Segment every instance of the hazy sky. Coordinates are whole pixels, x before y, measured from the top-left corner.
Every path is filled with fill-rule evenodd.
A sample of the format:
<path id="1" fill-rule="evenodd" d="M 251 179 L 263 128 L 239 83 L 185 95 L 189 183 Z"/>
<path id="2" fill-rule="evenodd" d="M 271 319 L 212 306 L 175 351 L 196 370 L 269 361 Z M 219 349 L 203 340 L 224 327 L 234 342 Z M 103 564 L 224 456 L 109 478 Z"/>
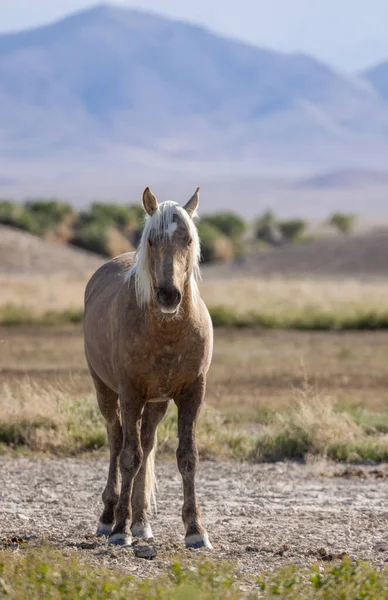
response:
<path id="1" fill-rule="evenodd" d="M 287 51 L 305 51 L 348 71 L 356 70 L 388 58 L 388 0 L 136 0 L 117 0 L 116 4 L 131 6 L 202 24 L 219 33 L 245 40 L 254 44 Z M 52 21 L 77 10 L 99 4 L 99 0 L 0 0 L 0 31 L 18 30 Z"/>

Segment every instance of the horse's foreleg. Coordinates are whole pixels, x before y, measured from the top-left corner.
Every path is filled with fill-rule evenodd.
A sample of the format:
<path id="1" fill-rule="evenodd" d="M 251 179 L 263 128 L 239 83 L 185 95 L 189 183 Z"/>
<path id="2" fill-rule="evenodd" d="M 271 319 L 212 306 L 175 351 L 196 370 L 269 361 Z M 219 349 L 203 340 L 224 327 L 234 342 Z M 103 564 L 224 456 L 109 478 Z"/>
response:
<path id="1" fill-rule="evenodd" d="M 184 501 L 182 512 L 182 516 L 186 531 L 185 543 L 187 547 L 199 548 L 203 547 L 212 548 L 208 536 L 201 523 L 199 509 L 197 504 L 195 478 L 198 461 L 198 453 L 196 441 L 196 423 L 204 396 L 206 384 L 205 377 L 200 377 L 190 389 L 176 397 L 175 401 L 178 407 L 178 425 L 179 445 L 177 451 L 177 459 L 178 467 L 182 477 Z"/>
<path id="2" fill-rule="evenodd" d="M 123 442 L 119 460 L 121 475 L 121 492 L 114 513 L 114 518 L 115 524 L 108 541 L 109 544 L 113 544 L 126 546 L 132 544 L 131 525 L 131 499 L 134 480 L 142 462 L 142 452 L 140 436 L 142 412 L 144 403 L 139 401 L 134 395 L 132 391 L 124 388 L 119 390 L 120 398 L 121 417 L 123 436 Z"/>
<path id="3" fill-rule="evenodd" d="M 145 408 L 142 416 L 141 437 L 141 442 L 143 453 L 143 457 L 141 466 L 136 476 L 132 496 L 132 524 L 131 529 L 133 537 L 139 537 L 145 539 L 153 537 L 152 530 L 147 518 L 147 512 L 150 508 L 152 498 L 154 494 L 154 488 L 155 484 L 154 475 L 154 456 L 152 453 L 156 443 L 156 432 L 159 424 L 166 412 L 168 407 L 168 401 L 162 402 L 148 403 Z"/>
<path id="4" fill-rule="evenodd" d="M 120 412 L 118 398 L 118 394 L 107 387 L 97 376 L 93 376 L 100 410 L 106 421 L 107 433 L 110 451 L 110 458 L 109 471 L 107 483 L 102 495 L 104 505 L 104 509 L 100 517 L 97 532 L 97 536 L 108 536 L 111 532 L 113 528 L 114 516 L 114 509 L 119 497 L 119 476 L 118 478 L 119 457 L 122 446 L 122 432 L 120 420 Z"/>

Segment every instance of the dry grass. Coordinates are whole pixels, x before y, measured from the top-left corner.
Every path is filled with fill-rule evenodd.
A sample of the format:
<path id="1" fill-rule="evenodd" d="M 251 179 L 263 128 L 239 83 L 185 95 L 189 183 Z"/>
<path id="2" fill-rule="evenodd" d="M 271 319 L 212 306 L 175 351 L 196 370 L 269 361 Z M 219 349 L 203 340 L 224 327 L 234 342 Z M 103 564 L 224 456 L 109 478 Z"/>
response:
<path id="1" fill-rule="evenodd" d="M 266 426 L 264 432 L 255 440 L 255 449 L 249 454 L 252 460 L 260 462 L 270 460 L 274 461 L 287 459 L 306 459 L 309 455 L 351 462 L 374 461 L 388 461 L 388 435 L 363 427 L 362 422 L 356 422 L 351 415 L 344 412 L 339 412 L 330 398 L 319 395 L 306 383 L 302 389 L 295 391 L 295 399 L 290 408 L 282 413 L 275 414 L 272 421 Z"/>
<path id="2" fill-rule="evenodd" d="M 225 306 L 235 309 L 242 314 L 251 311 L 264 315 L 281 316 L 285 314 L 302 315 L 306 310 L 327 313 L 340 313 L 345 312 L 349 315 L 356 314 L 361 310 L 365 312 L 380 311 L 385 310 L 388 291 L 388 280 L 377 280 L 373 282 L 362 282 L 354 279 L 332 280 L 312 280 L 311 278 L 289 279 L 273 277 L 262 279 L 240 279 L 203 281 L 201 285 L 201 292 L 208 306 Z"/>
<path id="3" fill-rule="evenodd" d="M 241 313 L 252 311 L 265 315 L 279 316 L 287 312 L 296 315 L 301 315 L 307 310 L 314 310 L 329 313 L 345 312 L 349 315 L 356 314 L 361 310 L 365 312 L 380 312 L 385 309 L 388 292 L 388 281 L 382 280 L 364 283 L 353 279 L 333 280 L 287 279 L 274 277 L 263 279 L 240 279 L 203 281 L 200 286 L 203 298 L 209 306 L 225 306 L 237 309 Z M 90 274 L 75 276 L 59 274 L 48 277 L 40 276 L 0 276 L 1 295 L 0 308 L 5 305 L 22 306 L 37 314 L 41 314 L 50 311 L 78 310 L 82 308 L 85 285 Z"/>
<path id="4" fill-rule="evenodd" d="M 293 404 L 281 413 L 269 413 L 263 416 L 260 433 L 251 433 L 242 427 L 231 423 L 221 413 L 210 407 L 204 408 L 198 431 L 198 441 L 201 457 L 208 459 L 232 458 L 258 462 L 291 459 L 305 459 L 310 455 L 356 462 L 368 461 L 388 461 L 388 435 L 357 422 L 350 414 L 339 413 L 330 399 L 320 397 L 306 384 L 304 389 L 296 392 Z M 3 450 L 25 450 L 60 455 L 73 455 L 101 448 L 106 445 L 105 428 L 94 397 L 74 395 L 59 390 L 51 385 L 39 386 L 29 381 L 24 381 L 15 392 L 6 384 L 0 392 L 0 440 Z M 170 406 L 168 413 L 158 430 L 159 453 L 168 457 L 174 457 L 177 445 L 177 413 L 174 406 Z"/>
<path id="5" fill-rule="evenodd" d="M 77 397 L 63 391 L 47 383 L 43 387 L 27 379 L 18 386 L 17 390 L 12 389 L 10 385 L 5 384 L 0 391 L 0 441 L 4 450 L 21 448 L 39 452 L 71 455 L 90 450 L 94 450 L 103 447 L 106 441 L 104 424 L 95 401 L 92 397 Z"/>
<path id="6" fill-rule="evenodd" d="M 0 276 L 0 284 L 2 291 L 0 303 L 0 309 L 9 305 L 23 307 L 38 315 L 44 314 L 48 311 L 53 311 L 78 310 L 82 308 L 85 285 L 91 273 L 78 276 L 66 274 L 61 274 L 48 276 L 38 275 L 34 276 L 30 275 L 16 276 L 18 275 L 4 275 Z"/>
<path id="7" fill-rule="evenodd" d="M 388 379 L 386 364 L 387 333 L 331 333 L 216 330 L 214 356 L 208 382 L 207 407 L 201 419 L 199 438 L 202 457 L 245 458 L 252 460 L 274 460 L 281 457 L 305 457 L 311 454 L 355 461 L 367 460 L 387 460 L 388 406 Z M 0 367 L 4 384 L 0 397 L 1 438 L 7 447 L 24 448 L 58 454 L 73 454 L 104 446 L 105 431 L 94 397 L 92 382 L 85 363 L 81 326 L 63 326 L 0 328 Z M 171 456 L 176 447 L 176 412 L 171 409 L 159 431 L 160 453 Z M 312 383 L 312 388 L 306 388 L 306 378 Z"/>

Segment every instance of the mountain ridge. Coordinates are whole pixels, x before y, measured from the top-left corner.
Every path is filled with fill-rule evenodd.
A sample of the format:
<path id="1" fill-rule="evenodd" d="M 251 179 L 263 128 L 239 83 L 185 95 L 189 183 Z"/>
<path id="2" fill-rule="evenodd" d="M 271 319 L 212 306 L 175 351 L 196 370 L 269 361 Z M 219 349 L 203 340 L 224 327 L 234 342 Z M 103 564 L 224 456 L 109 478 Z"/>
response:
<path id="1" fill-rule="evenodd" d="M 186 178 L 185 171 L 201 170 L 208 175 L 223 171 L 231 175 L 242 168 L 252 173 L 298 169 L 307 173 L 335 169 L 382 169 L 388 148 L 388 100 L 366 71 L 359 76 L 344 74 L 319 60 L 302 53 L 282 53 L 218 35 L 201 26 L 134 9 L 100 4 L 50 24 L 19 32 L 0 34 L 0 156 L 4 165 L 16 165 L 11 174 L 26 178 L 26 165 L 33 165 L 47 177 L 47 167 L 53 170 L 52 181 L 62 181 L 68 173 L 78 173 L 87 163 L 95 166 L 93 173 L 97 187 L 102 166 L 117 164 L 117 177 L 136 177 L 142 168 L 145 173 L 170 172 Z M 9 174 L 0 172 L 0 181 L 9 180 Z"/>

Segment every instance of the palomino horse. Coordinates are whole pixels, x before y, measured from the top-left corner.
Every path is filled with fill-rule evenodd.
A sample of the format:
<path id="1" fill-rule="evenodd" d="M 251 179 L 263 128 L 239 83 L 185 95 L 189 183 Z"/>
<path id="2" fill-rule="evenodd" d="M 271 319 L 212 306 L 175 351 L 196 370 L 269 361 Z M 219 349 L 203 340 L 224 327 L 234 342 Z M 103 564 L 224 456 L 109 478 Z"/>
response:
<path id="1" fill-rule="evenodd" d="M 197 285 L 199 274 L 200 244 L 193 220 L 198 204 L 198 189 L 183 208 L 171 201 L 160 204 L 148 188 L 143 192 L 143 204 L 148 215 L 137 252 L 124 254 L 111 260 L 98 269 L 87 284 L 85 295 L 84 335 L 86 358 L 95 387 L 99 406 L 106 421 L 110 452 L 109 478 L 102 496 L 104 505 L 96 535 L 106 535 L 110 544 L 130 546 L 133 536 L 149 539 L 153 536 L 147 515 L 154 493 L 154 454 L 157 427 L 166 412 L 170 399 L 174 400 L 178 408 L 178 435 L 177 464 L 182 477 L 184 498 L 182 516 L 186 532 L 186 547 L 211 547 L 208 536 L 201 523 L 196 497 L 195 476 L 198 460 L 196 437 L 196 423 L 204 397 L 207 373 L 211 362 L 213 337 L 211 320 L 205 305 L 200 297 Z M 119 480 L 119 470 L 121 474 L 121 492 Z"/>

